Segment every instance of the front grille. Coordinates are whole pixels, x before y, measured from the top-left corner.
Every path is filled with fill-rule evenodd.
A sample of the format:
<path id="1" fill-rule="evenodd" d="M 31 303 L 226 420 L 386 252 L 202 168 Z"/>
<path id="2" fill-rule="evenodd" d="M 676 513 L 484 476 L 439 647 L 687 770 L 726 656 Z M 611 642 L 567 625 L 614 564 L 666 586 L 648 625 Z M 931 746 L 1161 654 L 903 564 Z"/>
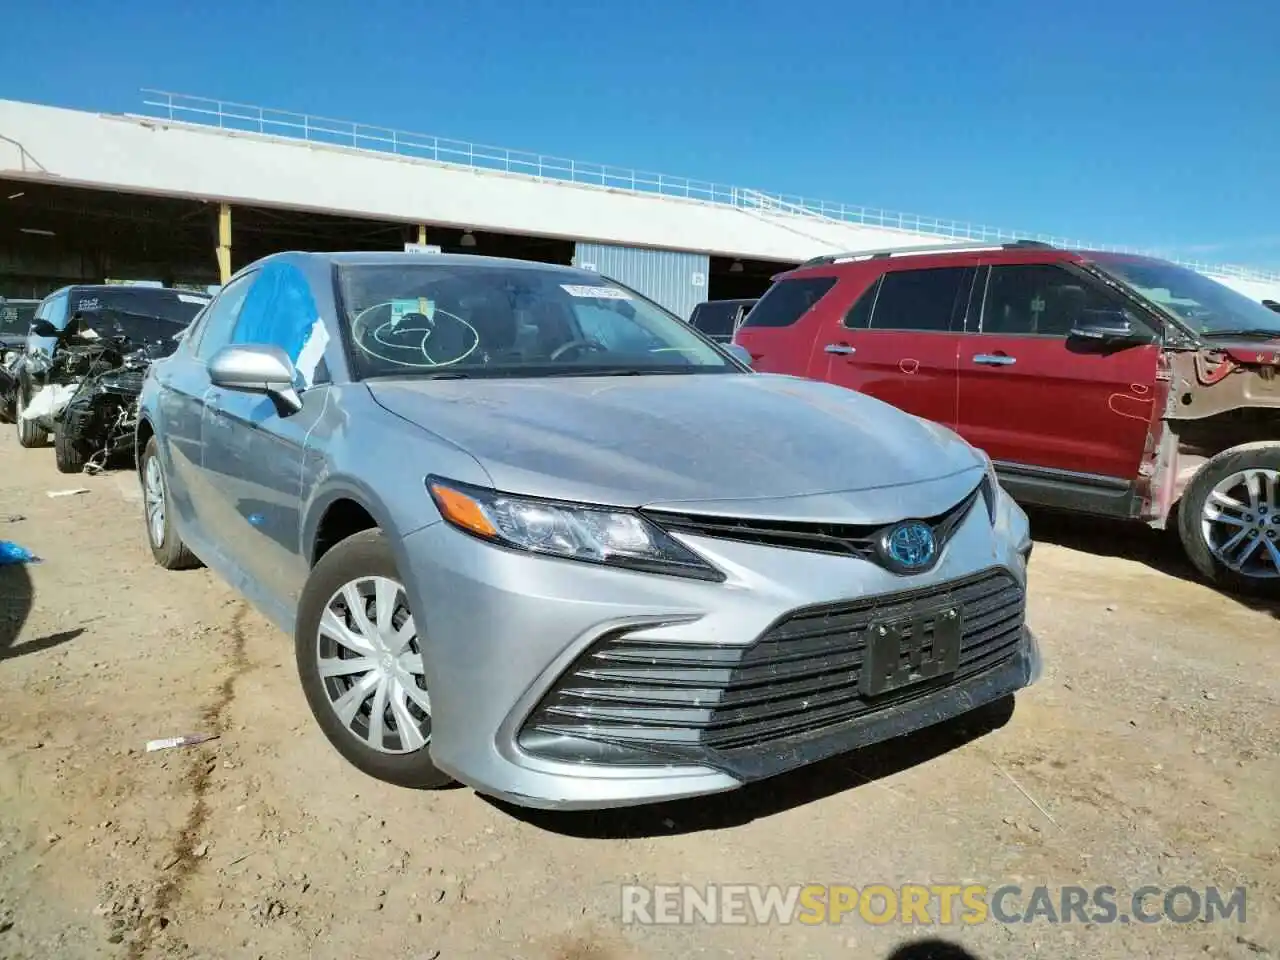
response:
<path id="1" fill-rule="evenodd" d="M 814 735 L 986 671 L 1011 657 L 1021 637 L 1025 614 L 1025 592 L 1006 570 L 991 571 L 922 589 L 800 609 L 782 618 L 750 645 L 657 641 L 618 631 L 597 641 L 565 672 L 525 721 L 520 742 L 530 752 L 567 759 L 588 755 L 621 763 L 653 763 L 656 757 L 732 766 L 734 757 L 776 746 L 785 739 Z M 867 631 L 886 623 L 910 622 L 925 612 L 959 610 L 962 626 L 956 671 L 870 698 L 860 694 L 861 671 L 867 652 Z M 928 655 L 934 650 L 931 625 L 914 642 Z"/>
<path id="2" fill-rule="evenodd" d="M 783 548 L 842 555 L 851 555 L 873 561 L 877 560 L 877 544 L 881 535 L 895 524 L 858 525 L 854 524 L 772 520 L 758 520 L 646 510 L 646 517 L 668 531 Z M 960 502 L 938 515 L 922 520 L 933 529 L 938 555 L 981 496 L 980 485 Z"/>

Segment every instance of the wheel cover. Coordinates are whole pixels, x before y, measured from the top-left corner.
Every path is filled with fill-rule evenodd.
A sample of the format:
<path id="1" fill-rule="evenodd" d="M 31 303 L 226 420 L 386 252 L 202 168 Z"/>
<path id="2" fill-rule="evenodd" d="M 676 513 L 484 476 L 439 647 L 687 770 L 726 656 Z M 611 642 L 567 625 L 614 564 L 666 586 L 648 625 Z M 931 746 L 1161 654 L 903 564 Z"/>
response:
<path id="1" fill-rule="evenodd" d="M 421 750 L 431 739 L 431 710 L 417 631 L 402 583 L 380 575 L 353 579 L 335 592 L 327 603 L 317 633 L 315 650 L 319 674 L 331 709 L 351 735 L 368 748 L 385 754 L 405 754 Z"/>
<path id="2" fill-rule="evenodd" d="M 1263 579 L 1280 578 L 1280 471 L 1268 468 L 1250 468 L 1235 472 L 1217 483 L 1206 498 L 1201 517 L 1201 533 L 1212 555 L 1230 570 L 1247 577 Z"/>
<path id="3" fill-rule="evenodd" d="M 153 456 L 147 459 L 144 469 L 144 502 L 149 536 L 153 545 L 158 548 L 162 547 L 165 541 L 166 501 L 164 479 L 157 456 Z"/>

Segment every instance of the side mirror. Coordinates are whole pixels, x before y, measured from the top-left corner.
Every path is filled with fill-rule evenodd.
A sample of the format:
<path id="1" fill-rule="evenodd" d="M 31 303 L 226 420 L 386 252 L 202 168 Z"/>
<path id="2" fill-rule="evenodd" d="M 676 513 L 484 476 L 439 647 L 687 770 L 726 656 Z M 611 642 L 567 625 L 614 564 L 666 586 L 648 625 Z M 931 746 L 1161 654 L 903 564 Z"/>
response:
<path id="1" fill-rule="evenodd" d="M 750 352 L 744 347 L 736 343 L 730 342 L 724 346 L 728 353 L 741 363 L 750 368 L 753 362 L 753 358 Z"/>
<path id="2" fill-rule="evenodd" d="M 33 321 L 30 328 L 31 332 L 42 338 L 59 337 L 62 332 L 52 323 L 48 319 L 41 318 Z"/>
<path id="3" fill-rule="evenodd" d="M 271 398 L 280 416 L 288 416 L 302 409 L 302 401 L 295 387 L 296 372 L 287 354 L 277 346 L 253 344 L 227 346 L 218 351 L 208 364 L 212 385 L 239 392 L 262 394 Z"/>
<path id="4" fill-rule="evenodd" d="M 1089 314 L 1075 325 L 1068 334 L 1071 339 L 1082 340 L 1100 344 L 1115 345 L 1145 343 L 1150 342 L 1150 336 L 1146 331 L 1135 327 L 1127 314 L 1122 311 L 1102 311 Z"/>

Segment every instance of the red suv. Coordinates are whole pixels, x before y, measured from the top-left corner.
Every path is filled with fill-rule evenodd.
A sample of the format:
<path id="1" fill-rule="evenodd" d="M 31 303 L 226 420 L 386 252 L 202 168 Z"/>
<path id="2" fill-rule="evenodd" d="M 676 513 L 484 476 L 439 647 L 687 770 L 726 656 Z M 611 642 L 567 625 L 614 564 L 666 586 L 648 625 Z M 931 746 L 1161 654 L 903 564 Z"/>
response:
<path id="1" fill-rule="evenodd" d="M 1039 243 L 1022 242 L 997 246 L 953 245 L 820 257 L 774 278 L 774 284 L 746 318 L 734 341 L 751 353 L 756 370 L 814 378 L 858 390 L 952 429 L 990 455 L 1008 492 L 1023 503 L 1145 522 L 1160 529 L 1175 521 L 1187 554 L 1202 575 L 1226 587 L 1256 593 L 1280 595 L 1280 314 L 1194 271 L 1150 257 L 1062 250 Z"/>

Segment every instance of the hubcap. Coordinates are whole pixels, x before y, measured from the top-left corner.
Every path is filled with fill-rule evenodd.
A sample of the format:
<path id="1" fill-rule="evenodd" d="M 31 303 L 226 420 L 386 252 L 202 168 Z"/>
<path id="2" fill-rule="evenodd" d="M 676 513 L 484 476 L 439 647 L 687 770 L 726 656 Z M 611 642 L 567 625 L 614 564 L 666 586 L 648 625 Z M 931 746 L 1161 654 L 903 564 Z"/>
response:
<path id="1" fill-rule="evenodd" d="M 1269 579 L 1280 577 L 1280 471 L 1262 468 L 1241 470 L 1225 478 L 1213 488 L 1203 508 L 1201 526 L 1204 539 L 1213 555 L 1228 568 L 1244 576 Z"/>
<path id="2" fill-rule="evenodd" d="M 325 608 L 318 631 L 316 649 L 318 668 L 331 707 L 348 731 L 363 744 L 382 753 L 401 754 L 417 751 L 429 743 L 431 730 L 430 700 L 427 692 L 417 631 L 403 585 L 391 578 L 372 576 L 351 581 L 333 594 Z"/>
<path id="3" fill-rule="evenodd" d="M 148 530 L 152 544 L 157 547 L 163 546 L 165 537 L 165 529 L 166 511 L 164 482 L 158 459 L 154 455 L 147 460 L 144 470 L 144 501 Z"/>

